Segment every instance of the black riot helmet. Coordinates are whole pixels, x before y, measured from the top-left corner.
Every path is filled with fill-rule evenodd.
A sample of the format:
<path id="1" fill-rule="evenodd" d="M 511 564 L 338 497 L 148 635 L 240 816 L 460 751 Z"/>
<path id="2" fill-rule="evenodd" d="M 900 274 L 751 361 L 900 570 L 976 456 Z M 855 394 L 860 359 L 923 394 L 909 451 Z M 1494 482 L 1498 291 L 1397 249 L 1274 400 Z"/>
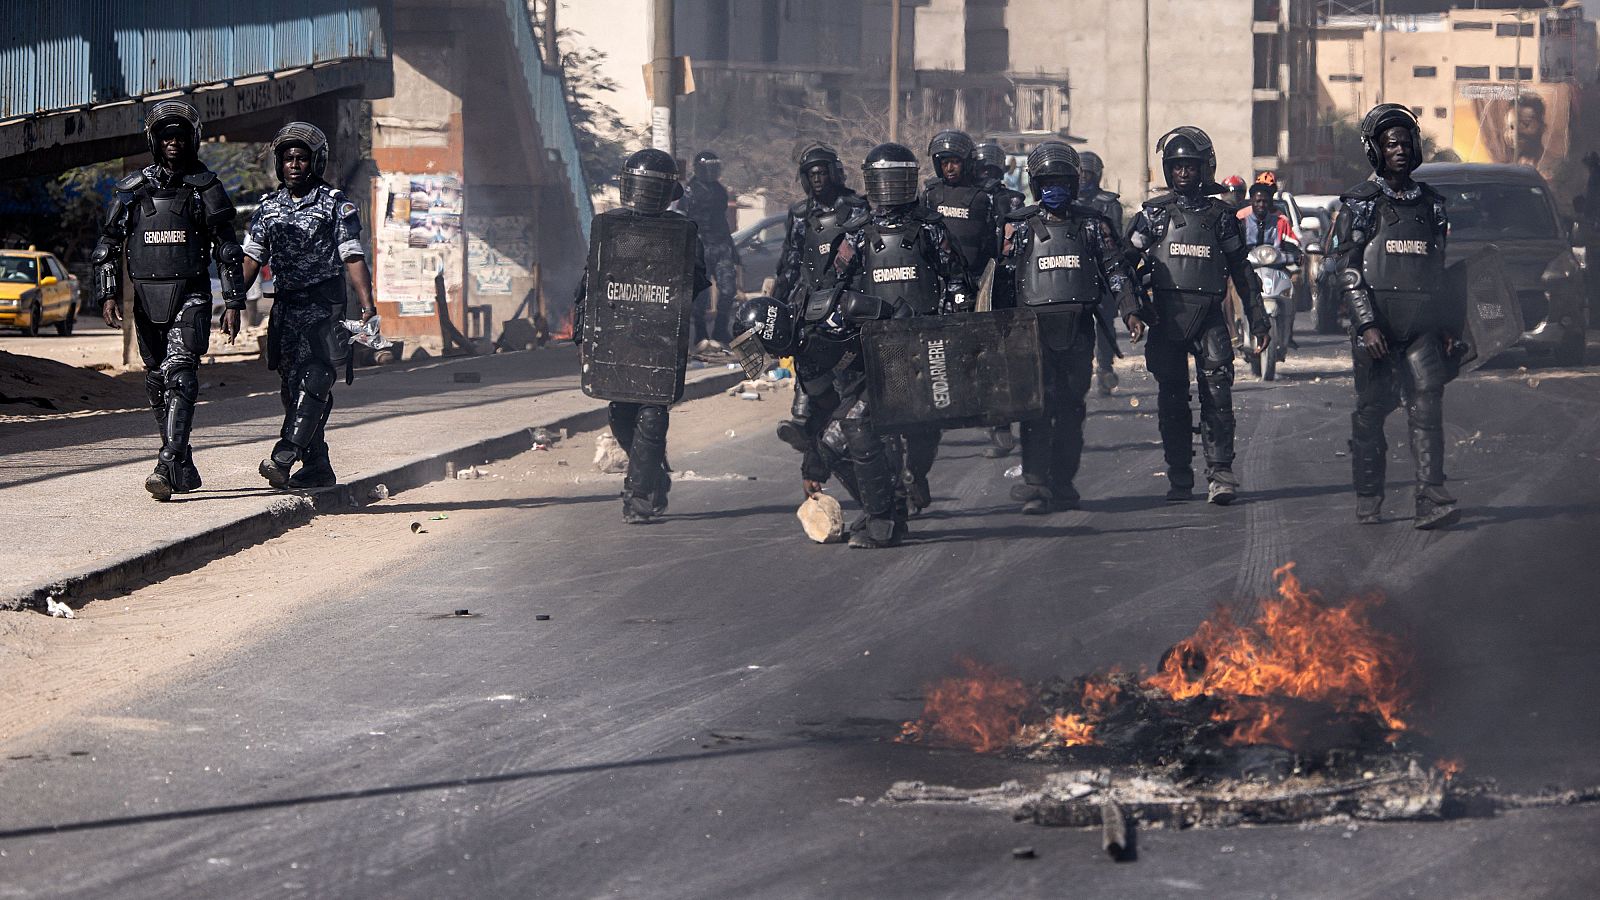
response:
<path id="1" fill-rule="evenodd" d="M 798 163 L 798 176 L 809 194 L 808 174 L 817 167 L 826 167 L 829 179 L 837 188 L 845 187 L 845 175 L 842 162 L 836 151 L 827 145 L 818 143 L 808 146 L 800 155 Z"/>
<path id="2" fill-rule="evenodd" d="M 715 151 L 706 150 L 698 153 L 695 158 L 693 164 L 696 177 L 700 179 L 714 181 L 719 179 L 722 171 L 722 161 Z"/>
<path id="3" fill-rule="evenodd" d="M 986 141 L 976 145 L 972 154 L 981 174 L 992 177 L 1000 177 L 1004 175 L 1006 164 L 1006 153 L 1000 145 L 991 141 Z M 990 168 L 996 171 L 990 173 Z"/>
<path id="4" fill-rule="evenodd" d="M 789 306 L 771 297 L 762 295 L 749 298 L 738 307 L 735 315 L 738 331 L 743 332 L 754 328 L 757 338 L 768 353 L 778 357 L 787 356 L 797 348 L 797 336 L 793 313 Z"/>
<path id="5" fill-rule="evenodd" d="M 1380 143 L 1381 135 L 1390 128 L 1401 127 L 1407 130 L 1410 142 L 1410 156 L 1414 166 L 1421 161 L 1422 142 L 1418 120 L 1408 107 L 1393 103 L 1384 103 L 1376 106 L 1366 114 L 1360 122 L 1359 129 L 1362 145 L 1371 166 L 1380 176 L 1386 174 Z"/>
<path id="6" fill-rule="evenodd" d="M 149 151 L 159 162 L 162 158 L 159 142 L 159 134 L 173 126 L 182 127 L 188 131 L 191 157 L 196 153 L 203 134 L 199 111 L 186 101 L 175 99 L 158 101 L 149 109 L 145 120 L 144 131 Z"/>
<path id="7" fill-rule="evenodd" d="M 1163 169 L 1169 189 L 1172 183 L 1171 169 L 1178 161 L 1194 161 L 1200 169 L 1199 185 L 1201 193 L 1216 193 L 1220 188 L 1214 182 L 1217 161 L 1214 146 L 1208 135 L 1200 128 L 1186 125 L 1173 129 L 1159 139 L 1155 149 L 1161 155 Z"/>
<path id="8" fill-rule="evenodd" d="M 648 148 L 636 152 L 628 157 L 619 176 L 620 200 L 623 207 L 642 214 L 653 215 L 663 212 L 682 195 L 675 161 L 666 153 L 658 149 Z"/>
<path id="9" fill-rule="evenodd" d="M 916 202 L 919 192 L 918 165 L 915 153 L 899 143 L 883 143 L 873 148 L 868 154 L 862 167 L 867 199 L 875 209 L 881 209 L 902 206 Z"/>
<path id="10" fill-rule="evenodd" d="M 1084 151 L 1079 154 L 1082 180 L 1086 185 L 1099 186 L 1103 177 L 1104 167 L 1103 161 L 1099 155 L 1093 151 Z"/>
<path id="11" fill-rule="evenodd" d="M 289 148 L 297 146 L 304 148 L 312 157 L 311 172 L 315 178 L 320 179 L 324 177 L 329 155 L 328 141 L 324 133 L 317 127 L 309 123 L 296 121 L 289 123 L 277 132 L 271 142 L 271 147 L 279 180 L 283 182 L 283 155 Z"/>
<path id="12" fill-rule="evenodd" d="M 976 145 L 970 135 L 958 130 L 943 130 L 934 135 L 928 146 L 928 155 L 933 163 L 936 175 L 942 175 L 940 168 L 941 160 L 946 157 L 953 157 L 962 161 L 962 177 L 965 178 L 971 175 Z"/>
<path id="13" fill-rule="evenodd" d="M 1046 181 L 1059 181 L 1065 184 L 1071 194 L 1076 197 L 1081 177 L 1080 168 L 1082 163 L 1076 150 L 1066 143 L 1055 140 L 1048 140 L 1041 143 L 1029 156 L 1026 162 L 1030 186 L 1038 200 Z"/>

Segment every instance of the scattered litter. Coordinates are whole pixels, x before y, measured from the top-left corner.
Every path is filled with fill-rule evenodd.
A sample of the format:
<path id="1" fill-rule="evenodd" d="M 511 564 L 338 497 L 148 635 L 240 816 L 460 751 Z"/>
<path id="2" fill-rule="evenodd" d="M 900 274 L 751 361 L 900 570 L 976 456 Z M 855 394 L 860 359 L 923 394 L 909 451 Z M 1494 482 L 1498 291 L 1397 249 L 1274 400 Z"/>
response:
<path id="1" fill-rule="evenodd" d="M 481 373 L 473 371 L 454 372 L 453 377 L 454 382 L 459 383 L 481 383 Z"/>
<path id="2" fill-rule="evenodd" d="M 468 469 L 458 471 L 455 477 L 459 480 L 475 480 L 483 477 L 484 473 L 475 465 L 467 467 Z"/>
<path id="3" fill-rule="evenodd" d="M 1317 376 L 1312 379 L 1312 383 L 1320 384 L 1323 380 L 1321 376 Z"/>
<path id="4" fill-rule="evenodd" d="M 559 430 L 559 439 L 564 440 L 568 439 L 570 435 L 568 427 L 561 427 Z"/>
<path id="5" fill-rule="evenodd" d="M 1473 432 L 1473 434 L 1456 442 L 1458 446 L 1460 446 L 1477 443 L 1482 437 L 1482 432 L 1481 430 Z"/>
<path id="6" fill-rule="evenodd" d="M 52 617 L 72 619 L 76 619 L 75 612 L 69 606 L 56 600 L 54 597 L 46 597 L 46 611 Z"/>
<path id="7" fill-rule="evenodd" d="M 788 369 L 782 367 L 778 367 L 771 370 L 766 373 L 767 377 L 773 381 L 781 381 L 792 377 Z"/>
<path id="8" fill-rule="evenodd" d="M 744 400 L 754 400 L 759 401 L 762 399 L 759 393 L 750 391 L 738 393 L 738 398 Z"/>
<path id="9" fill-rule="evenodd" d="M 1336 450 L 1334 453 L 1335 456 L 1341 458 L 1347 457 L 1348 455 L 1347 451 Z"/>
<path id="10" fill-rule="evenodd" d="M 466 608 L 462 608 L 454 610 L 454 615 L 458 617 L 466 617 L 470 616 L 470 611 Z"/>
<path id="11" fill-rule="evenodd" d="M 1541 379 L 1537 377 L 1531 377 L 1527 379 L 1527 386 L 1531 388 L 1536 388 L 1539 386 Z"/>
<path id="12" fill-rule="evenodd" d="M 350 342 L 354 344 L 360 344 L 374 351 L 384 349 L 393 346 L 393 342 L 383 338 L 380 332 L 380 316 L 375 315 L 365 323 L 359 320 L 342 320 L 342 326 L 351 332 Z"/>
<path id="13" fill-rule="evenodd" d="M 688 482 L 707 482 L 756 480 L 756 476 L 749 476 L 733 473 L 725 473 L 718 475 L 705 475 L 699 474 L 692 470 L 687 470 L 682 473 L 674 476 L 675 481 Z"/>
<path id="14" fill-rule="evenodd" d="M 450 517 L 445 513 L 441 513 L 430 517 L 430 521 L 439 521 L 446 520 Z"/>
<path id="15" fill-rule="evenodd" d="M 570 465 L 566 459 L 558 459 L 556 465 L 564 467 Z"/>
<path id="16" fill-rule="evenodd" d="M 729 370 L 737 370 L 741 368 L 740 363 L 728 363 L 725 368 Z"/>
<path id="17" fill-rule="evenodd" d="M 628 456 L 611 433 L 607 431 L 599 435 L 593 460 L 593 465 L 598 472 L 605 474 L 620 474 L 626 471 L 628 464 Z"/>
<path id="18" fill-rule="evenodd" d="M 373 486 L 368 493 L 368 499 L 371 501 L 381 501 L 389 498 L 390 494 L 389 490 L 385 484 L 380 483 Z"/>
<path id="19" fill-rule="evenodd" d="M 410 526 L 411 531 L 415 534 L 422 533 L 426 533 L 426 530 L 422 528 L 422 523 L 418 521 L 413 521 Z"/>
<path id="20" fill-rule="evenodd" d="M 1019 463 L 1005 470 L 1004 477 L 1009 478 L 1018 478 L 1022 476 L 1022 466 Z"/>
<path id="21" fill-rule="evenodd" d="M 547 621 L 551 619 L 551 616 L 548 614 L 536 614 L 535 617 L 536 621 Z"/>
<path id="22" fill-rule="evenodd" d="M 1037 858 L 1036 850 L 1032 847 L 1017 847 L 1012 849 L 1011 856 L 1015 859 L 1033 859 Z"/>
<path id="23" fill-rule="evenodd" d="M 1129 403 L 1131 408 L 1138 408 L 1140 405 L 1140 401 L 1138 397 L 1131 397 Z"/>
<path id="24" fill-rule="evenodd" d="M 531 448 L 535 451 L 547 451 L 551 448 L 548 444 L 535 442 Z"/>
<path id="25" fill-rule="evenodd" d="M 815 542 L 820 544 L 837 543 L 844 539 L 845 533 L 843 512 L 839 501 L 828 494 L 819 492 L 806 499 L 800 506 L 796 514 L 806 535 Z"/>
<path id="26" fill-rule="evenodd" d="M 537 444 L 552 445 L 566 438 L 565 428 L 559 434 L 546 427 L 541 426 L 533 429 L 531 433 L 532 440 Z"/>
<path id="27" fill-rule="evenodd" d="M 736 432 L 734 429 L 730 429 L 725 433 L 727 437 L 731 438 L 736 437 Z"/>

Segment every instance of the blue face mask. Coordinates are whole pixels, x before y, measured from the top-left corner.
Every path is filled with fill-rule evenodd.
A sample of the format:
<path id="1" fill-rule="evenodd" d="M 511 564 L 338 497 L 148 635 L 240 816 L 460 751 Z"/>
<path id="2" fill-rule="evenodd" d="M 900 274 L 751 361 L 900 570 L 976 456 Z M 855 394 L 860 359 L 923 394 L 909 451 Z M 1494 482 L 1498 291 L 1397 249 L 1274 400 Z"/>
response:
<path id="1" fill-rule="evenodd" d="M 1063 186 L 1053 185 L 1042 189 L 1040 196 L 1040 203 L 1046 208 L 1052 210 L 1058 210 L 1070 204 L 1072 198 L 1070 192 Z"/>

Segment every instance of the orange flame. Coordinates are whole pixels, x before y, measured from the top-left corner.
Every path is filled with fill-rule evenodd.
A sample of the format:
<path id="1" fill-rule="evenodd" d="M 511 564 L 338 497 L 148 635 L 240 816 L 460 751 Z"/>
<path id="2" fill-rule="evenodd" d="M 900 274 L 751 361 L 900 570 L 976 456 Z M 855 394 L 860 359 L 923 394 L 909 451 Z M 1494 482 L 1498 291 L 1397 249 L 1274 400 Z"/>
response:
<path id="1" fill-rule="evenodd" d="M 1024 711 L 1033 700 L 1023 682 L 970 659 L 962 658 L 958 660 L 966 675 L 948 677 L 926 688 L 924 716 L 919 720 L 905 725 L 900 739 L 904 741 L 924 740 L 967 748 L 979 752 L 990 752 L 1004 748 L 1022 725 Z"/>
<path id="2" fill-rule="evenodd" d="M 574 317 L 571 308 L 556 313 L 554 319 L 549 326 L 549 338 L 553 341 L 567 341 L 573 337 L 574 329 Z"/>
<path id="3" fill-rule="evenodd" d="M 1157 672 L 1141 681 L 1138 688 L 1179 701 L 1205 696 L 1219 701 L 1212 720 L 1234 726 L 1224 741 L 1234 745 L 1271 744 L 1294 748 L 1307 737 L 1310 723 L 1303 721 L 1307 705 L 1320 705 L 1342 714 L 1370 714 L 1388 728 L 1390 742 L 1405 730 L 1409 699 L 1401 678 L 1403 656 L 1399 642 L 1370 623 L 1369 613 L 1381 600 L 1376 595 L 1324 606 L 1320 594 L 1301 585 L 1292 562 L 1274 571 L 1276 596 L 1262 600 L 1259 614 L 1248 624 L 1237 624 L 1229 610 L 1221 609 L 1165 655 Z M 1032 698 L 1021 681 L 964 658 L 965 675 L 946 678 L 926 690 L 924 716 L 903 726 L 901 741 L 927 740 L 989 753 L 1013 745 L 1032 747 L 1071 747 L 1097 744 L 1096 727 L 1133 685 L 1127 678 L 1113 679 L 1116 670 L 1084 677 L 1080 698 L 1042 720 L 1026 721 Z"/>
<path id="4" fill-rule="evenodd" d="M 1435 762 L 1434 767 L 1447 781 L 1451 780 L 1459 774 L 1464 768 L 1464 764 L 1462 760 L 1458 758 L 1445 758 Z"/>

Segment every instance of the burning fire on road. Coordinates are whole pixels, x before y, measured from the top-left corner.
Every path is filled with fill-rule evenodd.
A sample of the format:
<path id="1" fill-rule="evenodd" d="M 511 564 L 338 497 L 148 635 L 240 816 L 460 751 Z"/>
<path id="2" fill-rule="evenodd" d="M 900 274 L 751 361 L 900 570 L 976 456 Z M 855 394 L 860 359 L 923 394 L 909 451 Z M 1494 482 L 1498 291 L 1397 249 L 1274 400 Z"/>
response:
<path id="1" fill-rule="evenodd" d="M 1383 601 L 1377 594 L 1330 603 L 1300 581 L 1291 562 L 1274 572 L 1275 591 L 1248 617 L 1225 607 L 1164 653 L 1154 672 L 1126 673 L 1114 670 L 1030 685 L 992 666 L 962 659 L 963 672 L 927 687 L 922 717 L 904 725 L 899 740 L 1049 762 L 1075 770 L 1053 772 L 1039 791 L 1012 788 L 968 792 L 910 782 L 897 784 L 885 798 L 891 802 L 959 802 L 998 805 L 1041 824 L 1088 825 L 1122 821 L 1124 811 L 1139 821 L 1183 826 L 1327 820 L 1340 818 L 1407 819 L 1490 814 L 1501 808 L 1593 800 L 1600 790 L 1533 797 L 1496 796 L 1491 782 L 1463 779 L 1460 760 L 1440 760 L 1411 725 L 1410 664 L 1401 640 L 1373 623 L 1372 613 Z"/>

